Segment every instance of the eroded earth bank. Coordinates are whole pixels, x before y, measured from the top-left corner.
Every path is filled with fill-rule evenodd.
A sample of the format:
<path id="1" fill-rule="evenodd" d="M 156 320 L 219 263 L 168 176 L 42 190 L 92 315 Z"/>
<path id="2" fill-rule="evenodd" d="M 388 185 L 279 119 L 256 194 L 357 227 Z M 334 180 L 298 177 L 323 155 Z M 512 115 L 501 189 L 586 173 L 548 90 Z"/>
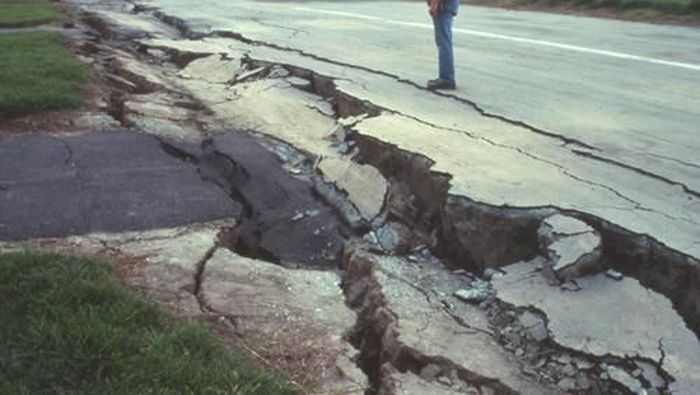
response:
<path id="1" fill-rule="evenodd" d="M 145 2 L 78 1 L 68 4 L 76 22 L 76 51 L 95 69 L 100 88 L 97 107 L 57 133 L 13 135 L 0 139 L 0 156 L 13 165 L 0 167 L 0 249 L 32 248 L 97 255 L 115 261 L 131 284 L 183 315 L 207 320 L 222 337 L 244 346 L 263 363 L 289 376 L 304 392 L 338 394 L 395 394 L 700 393 L 700 274 L 698 240 L 697 191 L 613 163 L 591 159 L 595 148 L 482 111 L 472 103 L 429 92 L 388 74 L 338 62 L 229 31 L 210 30 Z M 441 104 L 459 109 L 462 122 L 444 125 L 413 110 Z M 625 189 L 641 183 L 654 192 L 642 198 Z M 598 176 L 609 173 L 620 182 L 619 189 Z"/>

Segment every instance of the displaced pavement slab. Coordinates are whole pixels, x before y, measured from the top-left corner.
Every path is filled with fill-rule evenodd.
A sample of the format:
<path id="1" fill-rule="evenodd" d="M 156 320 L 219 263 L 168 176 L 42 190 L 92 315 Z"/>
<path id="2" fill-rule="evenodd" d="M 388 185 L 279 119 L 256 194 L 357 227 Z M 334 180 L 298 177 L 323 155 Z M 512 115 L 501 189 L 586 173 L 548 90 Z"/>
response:
<path id="1" fill-rule="evenodd" d="M 217 54 L 197 59 L 191 62 L 182 70 L 178 74 L 179 77 L 186 79 L 202 79 L 215 84 L 225 84 L 233 81 L 243 70 L 241 63 L 241 59 L 237 58 L 233 59 L 225 58 L 220 54 Z"/>
<path id="2" fill-rule="evenodd" d="M 225 249 L 218 249 L 206 263 L 202 276 L 201 295 L 207 307 L 228 319 L 240 335 L 252 338 L 251 343 L 259 343 L 265 358 L 277 361 L 292 358 L 298 363 L 309 364 L 305 368 L 317 374 L 316 381 L 321 384 L 322 393 L 363 394 L 367 386 L 366 377 L 354 363 L 348 363 L 355 351 L 343 338 L 346 330 L 353 326 L 356 314 L 345 305 L 343 293 L 339 285 L 340 279 L 336 273 L 324 271 L 286 269 L 271 263 L 239 256 Z"/>
<path id="3" fill-rule="evenodd" d="M 239 62 L 214 55 L 192 61 L 179 75 L 186 78 L 173 81 L 187 89 L 196 97 L 211 108 L 217 120 L 232 127 L 245 130 L 249 129 L 283 141 L 320 159 L 318 166 L 325 180 L 345 192 L 367 222 L 381 213 L 388 187 L 386 181 L 378 171 L 370 166 L 353 162 L 351 157 L 339 154 L 333 145 L 336 132 L 343 127 L 336 122 L 334 108 L 330 102 L 319 96 L 296 88 L 288 80 L 271 78 L 247 81 L 231 85 L 223 83 L 241 67 Z M 229 52 L 229 57 L 237 58 L 238 54 Z M 259 74 L 268 71 L 263 68 Z"/>
<path id="4" fill-rule="evenodd" d="M 503 267 L 506 275 L 493 279 L 498 298 L 515 306 L 536 308 L 548 317 L 548 327 L 555 342 L 565 348 L 600 357 L 612 355 L 622 358 L 649 360 L 656 363 L 675 380 L 669 388 L 674 394 L 700 394 L 700 341 L 688 328 L 667 298 L 641 285 L 637 280 L 626 277 L 618 281 L 601 274 L 576 279 L 579 290 L 573 291 L 550 286 L 532 261 Z"/>
<path id="5" fill-rule="evenodd" d="M 322 159 L 318 167 L 326 180 L 333 183 L 339 188 L 348 193 L 349 198 L 358 209 L 363 218 L 370 221 L 379 215 L 384 205 L 385 199 L 388 189 L 388 183 L 376 168 L 369 166 L 356 163 L 349 158 L 345 158 L 332 157 Z"/>
<path id="6" fill-rule="evenodd" d="M 313 185 L 294 177 L 284 170 L 275 155 L 264 148 L 252 137 L 242 132 L 226 133 L 204 142 L 202 147 L 194 144 L 172 142 L 133 132 L 106 132 L 71 136 L 31 135 L 0 140 L 0 239 L 17 240 L 41 237 L 53 237 L 100 232 L 118 232 L 168 227 L 232 217 L 240 221 L 232 247 L 280 262 L 318 266 L 338 266 L 343 246 L 342 236 L 345 227 L 332 208 L 314 195 Z"/>
<path id="7" fill-rule="evenodd" d="M 487 205 L 525 208 L 550 207 L 581 212 L 598 217 L 636 233 L 647 234 L 671 248 L 694 257 L 700 257 L 698 210 L 693 209 L 699 201 L 697 197 L 651 178 L 592 161 L 582 161 L 570 153 L 548 147 L 546 153 L 538 152 L 539 148 L 498 143 L 496 135 L 485 138 L 478 137 L 480 125 L 475 125 L 469 132 L 456 129 L 448 129 L 427 125 L 409 117 L 389 113 L 364 120 L 354 128 L 361 134 L 394 144 L 399 149 L 424 156 L 435 162 L 431 170 L 436 173 L 452 175 L 449 194 L 464 197 Z M 492 125 L 483 131 L 498 134 L 511 127 L 504 125 L 502 131 Z"/>
<path id="8" fill-rule="evenodd" d="M 118 233 L 95 233 L 79 236 L 72 236 L 62 239 L 40 239 L 14 244 L 27 249 L 38 249 L 64 253 L 95 255 L 102 259 L 117 260 L 118 266 L 129 282 L 135 285 L 149 296 L 180 314 L 188 316 L 197 316 L 202 314 L 202 309 L 195 295 L 197 276 L 201 263 L 217 246 L 221 229 L 227 229 L 235 224 L 235 219 L 229 218 L 218 221 L 192 224 L 182 227 Z"/>
<path id="9" fill-rule="evenodd" d="M 415 263 L 399 257 L 381 256 L 357 249 L 348 257 L 345 287 L 349 303 L 360 311 L 358 329 L 368 331 L 361 338 L 361 349 L 370 364 L 401 366 L 421 370 L 432 363 L 440 366 L 434 377 L 455 370 L 462 383 L 481 385 L 497 393 L 554 394 L 556 390 L 525 375 L 515 358 L 499 345 L 490 329 L 487 316 L 478 307 L 466 304 L 452 295 L 457 290 L 468 287 L 469 281 L 467 277 L 450 273 L 437 262 L 427 263 Z M 384 377 L 385 381 L 397 378 Z"/>
<path id="10" fill-rule="evenodd" d="M 204 176 L 215 181 L 244 206 L 239 228 L 235 230 L 238 240 L 235 246 L 238 251 L 244 251 L 253 256 L 262 257 L 291 266 L 300 265 L 334 268 L 339 265 L 344 243 L 342 236 L 347 229 L 333 209 L 315 194 L 311 184 L 294 177 L 284 170 L 276 156 L 262 146 L 249 134 L 232 132 L 218 135 L 204 143 L 204 154 L 199 165 Z"/>
<path id="11" fill-rule="evenodd" d="M 27 135 L 0 139 L 0 239 L 11 240 L 84 234 L 94 232 L 115 232 L 168 227 L 239 216 L 242 208 L 216 185 L 201 178 L 195 166 L 172 156 L 162 149 L 159 141 L 151 136 L 130 132 L 97 132 L 83 135 Z"/>
<path id="12" fill-rule="evenodd" d="M 617 161 L 683 184 L 693 191 L 699 191 L 697 147 L 700 141 L 694 126 L 700 123 L 700 99 L 695 88 L 700 80 L 700 57 L 697 50 L 698 29 L 533 12 L 522 12 L 469 5 L 455 20 L 454 32 L 458 90 L 441 95 L 427 94 L 436 105 L 421 109 L 418 89 L 435 73 L 435 46 L 431 39 L 432 25 L 426 12 L 415 4 L 389 1 L 355 2 L 350 1 L 328 2 L 312 6 L 303 1 L 267 2 L 244 0 L 228 4 L 205 0 L 195 11 L 188 0 L 150 0 L 147 4 L 168 15 L 177 16 L 196 33 L 233 32 L 259 47 L 251 51 L 257 57 L 265 45 L 274 45 L 281 53 L 279 63 L 301 65 L 296 59 L 301 56 L 328 64 L 308 68 L 327 75 L 329 66 L 342 66 L 342 72 L 333 74 L 359 86 L 366 82 L 359 71 L 381 74 L 413 89 L 413 94 L 403 94 L 386 82 L 371 81 L 368 89 L 382 92 L 393 101 L 415 101 L 416 111 L 402 111 L 426 121 L 430 112 L 441 124 L 470 128 L 471 102 L 487 113 L 531 126 L 534 130 L 523 129 L 510 135 L 527 141 L 536 130 L 551 134 L 550 140 L 580 141 L 592 147 L 594 156 Z M 455 110 L 448 102 L 455 102 L 463 108 Z M 563 149 L 581 149 L 573 144 Z"/>
<path id="13" fill-rule="evenodd" d="M 324 138 L 334 131 L 336 123 L 334 118 L 314 109 L 320 106 L 330 106 L 320 97 L 294 88 L 290 83 L 280 79 L 263 79 L 239 83 L 230 87 L 221 84 L 212 87 L 213 81 L 205 84 L 198 80 L 180 80 L 181 84 L 188 89 L 205 104 L 209 106 L 219 120 L 230 123 L 241 129 L 250 129 L 285 141 L 308 152 L 318 152 L 323 148 L 323 154 L 331 151 Z M 210 78 L 214 81 L 218 79 L 216 70 L 212 70 L 212 74 L 202 78 Z M 221 101 L 217 96 L 221 96 L 226 92 L 230 99 Z M 223 93 L 216 94 L 217 90 Z"/>
<path id="14" fill-rule="evenodd" d="M 645 158 L 646 164 L 638 170 L 603 159 L 587 156 L 589 149 L 572 142 L 535 133 L 521 125 L 486 116 L 464 102 L 448 97 L 435 95 L 381 73 L 358 69 L 312 57 L 299 52 L 262 45 L 255 45 L 228 38 L 206 37 L 198 40 L 146 40 L 144 44 L 163 48 L 204 53 L 248 51 L 255 59 L 273 63 L 290 64 L 333 78 L 337 92 L 387 110 L 383 115 L 366 119 L 353 128 L 360 134 L 373 137 L 407 151 L 423 155 L 435 162 L 434 171 L 451 175 L 452 194 L 495 206 L 526 207 L 554 207 L 586 213 L 606 220 L 633 232 L 648 235 L 673 249 L 696 258 L 700 258 L 698 217 L 700 202 L 694 189 L 685 187 L 673 178 L 654 177 L 659 167 L 647 172 L 649 164 L 657 164 L 659 160 L 631 154 L 626 158 Z M 685 176 L 690 173 L 689 167 L 665 161 L 663 171 Z M 279 137 L 288 141 L 298 137 Z"/>
<path id="15" fill-rule="evenodd" d="M 550 279 L 565 282 L 585 274 L 593 274 L 602 271 L 601 264 L 602 249 L 601 244 L 601 236 L 596 230 L 580 220 L 559 214 L 555 214 L 543 220 L 537 232 L 540 247 L 548 261 L 544 268 Z"/>

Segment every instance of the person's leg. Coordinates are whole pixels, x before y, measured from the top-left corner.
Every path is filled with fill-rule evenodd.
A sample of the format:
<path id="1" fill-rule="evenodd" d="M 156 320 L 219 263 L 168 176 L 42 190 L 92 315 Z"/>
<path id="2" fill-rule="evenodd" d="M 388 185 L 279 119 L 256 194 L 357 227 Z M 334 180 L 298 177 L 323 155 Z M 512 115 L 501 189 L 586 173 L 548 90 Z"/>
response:
<path id="1" fill-rule="evenodd" d="M 434 24 L 436 42 L 438 50 L 439 76 L 441 80 L 447 81 L 453 83 L 455 82 L 454 57 L 453 52 L 452 25 L 454 16 L 450 11 L 445 11 L 433 18 Z"/>
<path id="2" fill-rule="evenodd" d="M 439 79 L 428 81 L 427 88 L 432 90 L 451 89 L 456 89 L 455 79 L 454 62 L 452 38 L 452 21 L 455 13 L 449 10 L 445 10 L 438 15 L 433 17 L 435 39 L 438 50 L 438 63 Z"/>

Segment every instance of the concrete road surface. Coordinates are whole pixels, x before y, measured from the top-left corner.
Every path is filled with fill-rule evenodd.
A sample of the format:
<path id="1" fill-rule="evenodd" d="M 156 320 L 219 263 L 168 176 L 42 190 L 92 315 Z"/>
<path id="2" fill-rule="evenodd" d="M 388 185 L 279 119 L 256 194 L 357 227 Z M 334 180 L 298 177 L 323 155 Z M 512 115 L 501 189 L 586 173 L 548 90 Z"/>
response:
<path id="1" fill-rule="evenodd" d="M 383 116 L 365 121 L 356 128 L 359 132 L 390 142 L 402 148 L 428 156 L 436 162 L 434 169 L 453 175 L 451 193 L 495 205 L 522 207 L 554 206 L 591 213 L 637 233 L 648 234 L 672 248 L 697 258 L 700 253 L 700 29 L 464 6 L 455 22 L 458 91 L 440 96 L 422 89 L 425 80 L 436 76 L 435 52 L 430 21 L 423 2 L 281 2 L 200 0 L 195 8 L 189 0 L 153 0 L 143 4 L 180 19 L 201 39 L 182 43 L 153 39 L 151 44 L 171 46 L 190 51 L 244 53 L 254 58 L 304 67 L 335 78 L 337 89 L 387 110 Z M 216 32 L 233 32 L 246 40 L 220 37 Z"/>
<path id="2" fill-rule="evenodd" d="M 595 154 L 682 184 L 694 191 L 700 191 L 700 155 L 695 151 L 700 143 L 700 29 L 687 28 L 475 7 L 463 5 L 454 28 L 459 89 L 454 95 L 474 102 L 485 111 L 527 124 L 537 129 L 584 143 L 595 148 Z M 423 2 L 301 2 L 231 1 L 201 0 L 194 9 L 189 0 L 157 0 L 150 3 L 193 24 L 197 31 L 217 30 L 234 31 L 248 38 L 302 51 L 308 54 L 393 75 L 422 85 L 437 73 L 431 23 Z"/>

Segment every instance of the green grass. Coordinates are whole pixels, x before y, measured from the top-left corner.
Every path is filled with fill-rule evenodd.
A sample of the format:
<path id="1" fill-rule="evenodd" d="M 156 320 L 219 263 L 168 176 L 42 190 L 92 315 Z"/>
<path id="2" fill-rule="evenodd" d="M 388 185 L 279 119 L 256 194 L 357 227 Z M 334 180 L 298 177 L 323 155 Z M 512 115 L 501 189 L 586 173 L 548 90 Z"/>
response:
<path id="1" fill-rule="evenodd" d="M 535 0 L 535 2 L 542 1 L 548 2 L 554 4 L 570 4 L 592 8 L 607 8 L 619 10 L 632 10 L 645 9 L 657 11 L 667 14 L 679 15 L 690 14 L 698 11 L 698 4 L 700 4 L 700 0 Z"/>
<path id="2" fill-rule="evenodd" d="M 48 0 L 0 0 L 0 28 L 7 27 L 26 27 L 49 23 L 59 20 L 60 16 L 52 3 Z"/>
<path id="3" fill-rule="evenodd" d="M 109 266 L 82 258 L 26 253 L 0 254 L 0 394 L 42 393 L 131 394 L 207 393 L 276 394 L 292 393 L 287 384 L 254 366 L 241 354 L 219 343 L 203 326 L 176 321 L 155 306 L 131 294 L 112 275 Z"/>
<path id="4" fill-rule="evenodd" d="M 611 14 L 624 19 L 643 20 L 672 20 L 690 22 L 700 22 L 700 0 L 461 0 L 462 3 L 501 7 L 526 7 L 530 6 L 541 7 L 563 7 L 568 9 L 579 10 L 584 12 L 592 10 L 609 10 Z"/>
<path id="5" fill-rule="evenodd" d="M 45 32 L 33 32 L 29 33 L 18 33 L 0 34 L 0 119 L 41 111 L 78 108 L 82 102 L 83 87 L 86 80 L 86 67 L 71 55 L 66 47 L 66 40 L 61 34 Z"/>

